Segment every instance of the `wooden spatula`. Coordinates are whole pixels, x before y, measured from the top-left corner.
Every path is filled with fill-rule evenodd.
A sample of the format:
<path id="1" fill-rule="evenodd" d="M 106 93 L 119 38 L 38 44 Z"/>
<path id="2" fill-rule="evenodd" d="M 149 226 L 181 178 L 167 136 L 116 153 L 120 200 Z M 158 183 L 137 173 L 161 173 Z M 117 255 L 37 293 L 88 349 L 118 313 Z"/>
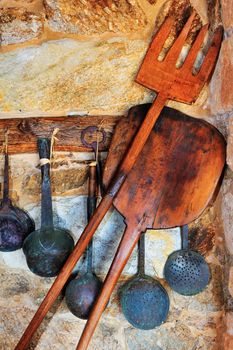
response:
<path id="1" fill-rule="evenodd" d="M 118 173 L 88 224 L 77 243 L 73 252 L 68 259 L 24 333 L 15 349 L 20 350 L 25 349 L 36 330 L 60 293 L 71 273 L 75 265 L 82 255 L 104 216 L 112 204 L 114 199 L 139 155 L 158 117 L 168 98 L 189 103 L 196 100 L 203 86 L 209 79 L 215 65 L 221 43 L 222 33 L 221 27 L 217 30 L 212 43 L 203 62 L 199 73 L 195 76 L 192 75 L 192 67 L 202 43 L 204 35 L 207 30 L 207 26 L 203 27 L 191 49 L 182 68 L 177 70 L 174 63 L 175 57 L 178 57 L 191 26 L 195 14 L 193 13 L 187 22 L 176 41 L 170 50 L 167 57 L 162 63 L 157 60 L 157 55 L 162 47 L 172 27 L 173 19 L 168 18 L 157 33 L 150 47 L 137 77 L 137 81 L 142 83 L 146 86 L 156 89 L 159 93 L 133 141 L 131 146 L 119 169 Z M 156 83 L 157 76 L 151 76 L 159 70 L 164 70 L 158 74 L 159 78 L 157 85 Z"/>

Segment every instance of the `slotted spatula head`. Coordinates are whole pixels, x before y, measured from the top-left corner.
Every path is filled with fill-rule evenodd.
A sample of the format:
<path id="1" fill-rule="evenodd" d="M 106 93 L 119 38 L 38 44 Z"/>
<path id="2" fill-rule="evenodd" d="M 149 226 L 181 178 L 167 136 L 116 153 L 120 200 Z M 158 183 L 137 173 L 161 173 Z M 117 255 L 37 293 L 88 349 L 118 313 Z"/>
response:
<path id="1" fill-rule="evenodd" d="M 146 87 L 164 95 L 169 99 L 175 100 L 180 102 L 191 103 L 195 101 L 204 85 L 210 78 L 216 63 L 222 39 L 222 26 L 218 27 L 213 37 L 212 42 L 197 74 L 193 75 L 193 67 L 208 30 L 208 25 L 203 26 L 197 36 L 183 64 L 180 68 L 176 68 L 176 64 L 191 28 L 196 13 L 193 11 L 179 35 L 165 57 L 163 61 L 159 61 L 158 57 L 161 51 L 174 23 L 175 19 L 168 17 L 164 22 L 152 41 L 143 61 L 135 81 Z"/>

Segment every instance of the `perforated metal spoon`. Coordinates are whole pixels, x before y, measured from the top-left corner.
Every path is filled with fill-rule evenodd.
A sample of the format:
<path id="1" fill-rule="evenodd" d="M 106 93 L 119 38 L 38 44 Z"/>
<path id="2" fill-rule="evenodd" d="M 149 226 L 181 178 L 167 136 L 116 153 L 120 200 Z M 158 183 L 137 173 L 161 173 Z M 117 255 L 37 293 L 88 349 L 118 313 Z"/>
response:
<path id="1" fill-rule="evenodd" d="M 170 254 L 165 264 L 164 269 L 164 276 L 171 288 L 178 293 L 184 295 L 189 296 L 197 294 L 203 291 L 207 285 L 210 279 L 210 269 L 203 256 L 199 253 L 190 249 L 189 250 L 188 229 L 188 225 L 186 225 L 181 227 L 182 241 L 182 249 L 174 252 Z"/>
<path id="2" fill-rule="evenodd" d="M 129 281 L 125 283 L 120 292 L 120 302 L 122 311 L 128 322 L 136 328 L 147 330 L 157 327 L 164 323 L 168 315 L 170 302 L 169 297 L 165 289 L 160 282 L 145 274 L 145 234 L 142 232 L 138 245 L 138 274 Z"/>

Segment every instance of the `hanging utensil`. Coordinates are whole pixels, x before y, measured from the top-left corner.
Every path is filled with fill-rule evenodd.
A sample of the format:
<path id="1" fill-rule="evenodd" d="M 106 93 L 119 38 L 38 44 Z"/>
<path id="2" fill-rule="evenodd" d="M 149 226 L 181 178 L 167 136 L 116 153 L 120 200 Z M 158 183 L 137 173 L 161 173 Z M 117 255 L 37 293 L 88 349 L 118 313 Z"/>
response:
<path id="1" fill-rule="evenodd" d="M 70 281 L 66 289 L 65 295 L 66 303 L 70 311 L 76 316 L 82 319 L 87 319 L 90 313 L 92 307 L 99 293 L 102 286 L 102 281 L 94 274 L 93 269 L 93 240 L 91 240 L 88 246 L 87 251 L 86 260 L 87 258 L 87 269 L 85 274 L 74 279 Z M 97 190 L 96 181 L 96 162 L 92 162 L 89 167 L 89 188 L 87 202 L 87 217 L 89 221 L 95 210 L 96 206 L 97 199 L 96 194 Z"/>
<path id="2" fill-rule="evenodd" d="M 125 156 L 106 193 L 78 241 L 73 252 L 68 259 L 62 271 L 50 289 L 32 320 L 25 331 L 16 347 L 16 350 L 24 349 L 37 329 L 50 308 L 60 293 L 71 273 L 74 267 L 84 252 L 92 237 L 102 220 L 104 216 L 113 203 L 114 199 L 120 190 L 144 146 L 163 108 L 167 98 L 171 97 L 175 100 L 186 102 L 194 102 L 198 96 L 205 83 L 209 80 L 214 68 L 220 47 L 222 38 L 222 28 L 218 28 L 215 34 L 211 45 L 203 61 L 198 74 L 194 76 L 192 74 L 192 67 L 198 53 L 203 40 L 203 36 L 208 28 L 202 29 L 199 34 L 195 42 L 191 48 L 182 68 L 177 69 L 174 63 L 170 64 L 167 60 L 160 62 L 156 60 L 158 48 L 162 47 L 169 34 L 175 19 L 168 18 L 157 33 L 151 46 L 153 49 L 153 59 L 148 67 L 149 69 L 155 65 L 160 65 L 159 93 L 152 107 L 141 125 L 139 130 L 131 144 L 126 156 Z M 194 15 L 192 15 L 184 27 L 176 41 L 169 51 L 171 56 L 178 57 L 191 27 Z M 204 191 L 204 196 L 206 195 L 206 203 L 211 199 L 212 191 Z M 213 173 L 215 179 L 219 177 L 219 170 Z M 167 78 L 167 74 L 170 78 L 170 84 L 168 89 Z M 172 94 L 166 95 L 170 90 L 172 84 Z M 192 211 L 194 218 L 197 214 L 196 210 Z M 149 74 L 150 76 L 154 74 L 153 69 Z M 201 204 L 198 209 L 198 213 L 200 212 Z M 161 71 L 165 74 L 161 77 Z M 153 81 L 157 78 L 154 76 Z M 143 82 L 145 85 L 145 78 Z M 190 222 L 188 221 L 182 224 Z"/>
<path id="3" fill-rule="evenodd" d="M 221 134 L 212 126 L 200 120 L 186 116 L 179 112 L 169 109 L 162 113 L 139 157 L 114 201 L 114 206 L 123 215 L 127 226 L 101 291 L 89 317 L 77 347 L 78 350 L 86 349 L 101 315 L 118 279 L 142 232 L 149 228 L 168 228 L 178 226 L 178 222 L 192 222 L 196 215 L 200 215 L 213 195 L 225 162 L 225 143 Z M 211 175 L 219 173 L 214 181 Z M 135 118 L 136 112 L 132 111 L 131 117 Z M 106 165 L 108 170 L 108 162 L 111 158 L 109 154 Z M 114 134 L 113 144 L 116 139 Z M 145 111 L 145 105 L 141 109 Z M 210 193 L 210 185 L 212 189 Z"/>
<path id="4" fill-rule="evenodd" d="M 178 293 L 184 295 L 188 296 L 195 295 L 201 292 L 205 289 L 209 282 L 210 278 L 210 272 L 209 267 L 204 258 L 201 254 L 197 252 L 190 249 L 189 248 L 188 229 L 188 225 L 186 225 L 181 227 L 182 245 L 182 249 L 174 252 L 170 254 L 165 264 L 164 269 L 164 276 L 168 283 L 171 288 Z"/>
<path id="5" fill-rule="evenodd" d="M 39 156 L 42 163 L 41 168 L 42 181 L 41 192 L 41 228 L 31 233 L 25 240 L 23 245 L 23 249 L 29 269 L 36 274 L 43 277 L 52 277 L 58 274 L 74 247 L 74 241 L 68 230 L 54 227 L 53 221 L 52 204 L 51 192 L 50 173 L 50 152 L 51 140 L 46 138 L 39 138 L 38 141 Z"/>
<path id="6" fill-rule="evenodd" d="M 94 152 L 96 164 L 97 176 L 97 181 L 102 197 L 104 194 L 104 190 L 102 180 L 103 182 L 103 178 L 101 162 L 99 160 L 99 147 L 101 143 L 105 143 L 106 139 L 106 134 L 105 130 L 96 126 L 90 126 L 81 131 L 81 140 L 84 145 L 89 148 L 92 148 Z M 89 135 L 89 138 L 91 134 L 92 138 L 95 133 L 96 133 L 96 139 L 94 142 L 92 139 L 91 143 L 88 138 Z"/>
<path id="7" fill-rule="evenodd" d="M 169 297 L 165 289 L 159 281 L 145 274 L 145 234 L 143 233 L 140 237 L 138 244 L 138 274 L 129 281 L 124 284 L 120 292 L 120 302 L 123 313 L 128 322 L 137 328 L 145 330 L 152 329 L 159 326 L 166 321 L 169 310 Z"/>
<path id="8" fill-rule="evenodd" d="M 36 228 L 34 222 L 27 213 L 23 210 L 13 205 L 9 197 L 9 163 L 8 148 L 7 141 L 8 137 L 6 136 L 5 144 L 4 157 L 5 161 L 4 170 L 4 179 L 3 198 L 0 205 L 0 251 L 6 252 L 13 251 L 21 248 L 24 240 L 28 235 L 31 232 Z"/>

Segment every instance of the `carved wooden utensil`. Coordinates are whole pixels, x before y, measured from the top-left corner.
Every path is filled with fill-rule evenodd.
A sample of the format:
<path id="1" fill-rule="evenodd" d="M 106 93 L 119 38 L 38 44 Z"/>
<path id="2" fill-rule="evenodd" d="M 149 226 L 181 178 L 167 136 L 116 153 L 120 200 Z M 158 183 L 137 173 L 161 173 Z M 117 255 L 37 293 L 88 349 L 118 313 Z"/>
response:
<path id="1" fill-rule="evenodd" d="M 208 204 L 214 193 L 225 163 L 225 142 L 223 136 L 212 126 L 204 121 L 186 116 L 182 113 L 165 107 L 140 155 L 114 201 L 114 205 L 125 218 L 126 228 L 112 264 L 104 283 L 103 288 L 91 313 L 79 342 L 77 349 L 82 350 L 86 349 L 100 317 L 107 303 L 117 281 L 142 232 L 149 228 L 167 228 L 184 225 L 196 219 Z M 141 119 L 148 109 L 149 105 L 143 105 L 131 109 L 128 120 L 122 120 L 117 127 L 110 149 L 108 158 L 106 163 L 107 175 L 104 180 L 106 185 L 111 178 L 111 173 L 119 162 L 119 155 L 124 152 L 131 139 L 127 137 L 122 143 L 122 131 L 127 130 L 132 135 L 131 125 L 137 128 Z"/>
<path id="2" fill-rule="evenodd" d="M 175 19 L 168 18 L 157 33 L 150 47 L 136 80 L 144 85 L 152 88 L 159 92 L 157 97 L 134 139 L 128 152 L 108 190 L 77 243 L 73 252 L 68 259 L 46 296 L 20 340 L 16 348 L 17 350 L 24 349 L 29 343 L 32 336 L 37 329 L 50 308 L 60 293 L 71 273 L 75 265 L 84 252 L 88 244 L 103 218 L 106 213 L 111 206 L 114 199 L 128 175 L 145 144 L 156 121 L 165 103 L 168 98 L 188 103 L 194 102 L 198 96 L 203 86 L 209 79 L 214 68 L 221 43 L 222 33 L 222 28 L 218 29 L 214 36 L 212 44 L 209 49 L 198 74 L 193 76 L 192 71 L 192 67 L 203 41 L 203 39 L 208 29 L 206 25 L 202 28 L 183 65 L 180 69 L 176 68 L 174 61 L 179 55 L 182 47 L 185 41 L 195 15 L 192 14 L 163 62 L 158 62 L 157 57 L 171 29 L 173 23 Z"/>

